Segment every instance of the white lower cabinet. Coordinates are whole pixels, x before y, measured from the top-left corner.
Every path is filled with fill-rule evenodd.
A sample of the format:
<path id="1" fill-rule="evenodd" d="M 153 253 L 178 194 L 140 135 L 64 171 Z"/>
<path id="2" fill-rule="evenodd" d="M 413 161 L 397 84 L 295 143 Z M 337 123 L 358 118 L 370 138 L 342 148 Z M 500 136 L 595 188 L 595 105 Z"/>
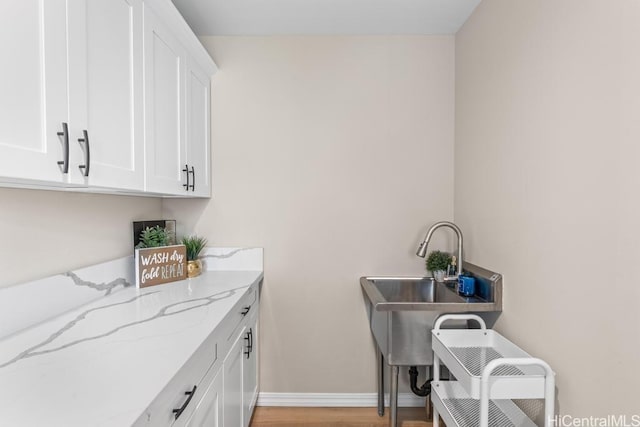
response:
<path id="1" fill-rule="evenodd" d="M 223 427 L 223 399 L 222 395 L 223 385 L 223 374 L 221 369 L 213 371 L 212 369 L 203 380 L 201 390 L 202 394 L 200 400 L 194 404 L 194 412 L 186 419 L 178 419 L 173 426 L 180 426 L 197 427 L 201 426 L 216 427 Z M 183 424 L 182 420 L 186 420 Z"/>
<path id="2" fill-rule="evenodd" d="M 224 362 L 224 387 L 223 385 L 225 411 L 224 412 L 224 426 L 237 426 L 239 427 L 243 425 L 243 351 L 243 337 L 245 328 L 242 328 L 241 333 L 237 338 L 229 354 Z"/>
<path id="3" fill-rule="evenodd" d="M 248 427 L 251 419 L 257 398 L 258 388 L 257 352 L 258 348 L 257 323 L 259 312 L 259 301 L 258 290 L 247 294 L 243 300 L 240 313 L 243 317 L 242 321 L 232 334 L 233 344 L 224 362 L 224 383 L 223 387 L 224 399 L 224 426 Z"/>
<path id="4" fill-rule="evenodd" d="M 257 366 L 258 343 L 259 285 L 253 285 L 245 294 L 189 360 L 138 419 L 134 426 L 211 427 L 245 427 L 249 425 L 257 397 L 258 389 L 258 373 Z"/>
<path id="5" fill-rule="evenodd" d="M 243 410 L 244 426 L 248 427 L 257 400 L 258 394 L 258 335 L 257 310 L 249 322 L 249 326 L 245 331 L 244 343 L 245 347 L 243 354 Z"/>

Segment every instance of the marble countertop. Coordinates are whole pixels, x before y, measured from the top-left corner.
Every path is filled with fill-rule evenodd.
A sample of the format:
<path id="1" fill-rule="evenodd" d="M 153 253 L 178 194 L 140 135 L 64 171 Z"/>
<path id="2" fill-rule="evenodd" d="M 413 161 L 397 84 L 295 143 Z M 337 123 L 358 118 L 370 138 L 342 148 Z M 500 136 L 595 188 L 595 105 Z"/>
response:
<path id="1" fill-rule="evenodd" d="M 206 271 L 198 278 L 140 289 L 126 287 L 0 339 L 0 425 L 23 426 L 130 426 L 198 348 L 250 286 L 260 281 L 264 277 L 261 271 Z"/>

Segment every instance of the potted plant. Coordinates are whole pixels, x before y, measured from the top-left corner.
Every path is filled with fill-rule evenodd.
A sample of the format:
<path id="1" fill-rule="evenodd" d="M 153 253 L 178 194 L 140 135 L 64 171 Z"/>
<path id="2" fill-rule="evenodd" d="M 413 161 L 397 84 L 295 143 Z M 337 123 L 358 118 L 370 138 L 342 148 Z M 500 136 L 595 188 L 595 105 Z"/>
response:
<path id="1" fill-rule="evenodd" d="M 452 258 L 450 254 L 436 250 L 431 252 L 427 258 L 426 262 L 426 266 L 429 271 L 431 271 L 434 277 L 437 282 L 443 282 L 448 266 L 452 263 Z"/>
<path id="2" fill-rule="evenodd" d="M 170 241 L 170 236 L 166 229 L 159 226 L 153 227 L 148 227 L 140 233 L 140 240 L 135 249 L 150 248 L 168 246 Z"/>
<path id="3" fill-rule="evenodd" d="M 139 233 L 139 241 L 136 245 L 134 254 L 135 264 L 136 286 L 140 288 L 144 287 L 157 285 L 179 280 L 183 280 L 187 278 L 187 264 L 186 247 L 183 245 L 174 245 L 175 234 L 162 226 L 158 225 L 151 227 L 147 227 Z"/>
<path id="4" fill-rule="evenodd" d="M 199 237 L 194 235 L 195 236 L 184 236 L 182 239 L 182 244 L 186 247 L 187 259 L 187 277 L 191 278 L 199 276 L 202 270 L 202 265 L 201 261 L 198 257 L 201 252 L 207 244 L 207 239 L 203 237 Z"/>

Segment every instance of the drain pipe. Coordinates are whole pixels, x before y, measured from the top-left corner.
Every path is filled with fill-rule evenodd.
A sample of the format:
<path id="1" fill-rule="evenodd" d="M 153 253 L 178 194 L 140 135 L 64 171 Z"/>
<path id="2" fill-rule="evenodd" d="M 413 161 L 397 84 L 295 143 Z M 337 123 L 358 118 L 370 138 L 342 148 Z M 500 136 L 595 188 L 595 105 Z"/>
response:
<path id="1" fill-rule="evenodd" d="M 431 384 L 432 378 L 428 379 L 419 389 L 417 385 L 418 371 L 417 366 L 411 366 L 409 369 L 410 385 L 412 392 L 417 395 L 423 397 L 429 396 L 431 392 Z"/>

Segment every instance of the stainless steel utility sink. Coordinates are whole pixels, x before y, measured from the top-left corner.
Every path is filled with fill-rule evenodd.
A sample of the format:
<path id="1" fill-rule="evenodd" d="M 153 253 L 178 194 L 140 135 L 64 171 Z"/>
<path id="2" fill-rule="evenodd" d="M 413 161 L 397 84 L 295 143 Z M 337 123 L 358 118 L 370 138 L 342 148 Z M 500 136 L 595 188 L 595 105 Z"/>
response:
<path id="1" fill-rule="evenodd" d="M 431 366 L 433 362 L 431 342 L 431 331 L 437 318 L 442 314 L 467 312 L 481 315 L 489 327 L 493 326 L 502 308 L 502 276 L 498 274 L 466 262 L 462 266 L 465 273 L 476 278 L 476 294 L 471 297 L 463 297 L 457 294 L 454 283 L 448 284 L 437 283 L 433 278 L 423 277 L 361 277 L 360 282 L 366 303 L 370 326 L 379 350 L 377 354 L 378 400 L 378 413 L 381 417 L 384 413 L 384 396 L 383 371 L 385 367 L 385 360 L 390 366 L 390 404 L 391 412 L 389 425 L 393 427 L 397 426 L 398 378 L 400 366 Z M 448 327 L 461 327 L 451 321 Z"/>
<path id="2" fill-rule="evenodd" d="M 364 278 L 373 284 L 375 290 L 379 292 L 384 302 L 379 302 L 380 306 L 376 306 L 377 309 L 382 309 L 382 305 L 386 305 L 386 308 L 391 308 L 392 303 L 397 306 L 398 304 L 433 303 L 437 302 L 448 303 L 464 303 L 462 297 L 452 292 L 443 284 L 435 282 L 432 278 L 403 278 L 368 277 Z"/>
<path id="3" fill-rule="evenodd" d="M 364 286 L 372 302 L 375 301 L 375 309 L 379 311 L 422 310 L 427 307 L 434 308 L 433 303 L 444 304 L 466 304 L 471 300 L 479 302 L 485 302 L 475 298 L 464 298 L 456 293 L 454 289 L 454 284 L 447 285 L 436 282 L 433 278 L 427 277 L 364 277 Z M 423 306 L 427 302 L 430 306 Z M 367 285 L 371 284 L 372 288 Z"/>
<path id="4" fill-rule="evenodd" d="M 409 366 L 432 365 L 431 330 L 436 320 L 441 314 L 466 312 L 479 314 L 492 326 L 502 308 L 502 275 L 465 262 L 463 266 L 465 273 L 476 277 L 476 294 L 471 297 L 463 297 L 457 294 L 454 283 L 449 284 L 437 283 L 433 278 L 425 277 L 361 277 L 360 282 L 367 305 L 371 329 L 377 344 L 385 360 L 391 365 Z"/>

